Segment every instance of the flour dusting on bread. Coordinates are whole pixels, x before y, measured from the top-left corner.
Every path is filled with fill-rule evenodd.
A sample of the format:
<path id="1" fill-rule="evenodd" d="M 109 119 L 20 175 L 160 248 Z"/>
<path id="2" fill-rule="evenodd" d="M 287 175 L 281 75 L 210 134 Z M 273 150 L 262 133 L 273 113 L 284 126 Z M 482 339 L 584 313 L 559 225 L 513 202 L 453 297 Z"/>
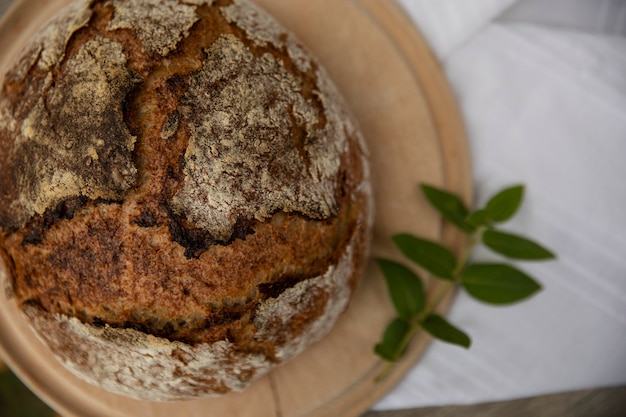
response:
<path id="1" fill-rule="evenodd" d="M 187 220 L 209 231 L 218 239 L 228 240 L 239 217 L 265 220 L 278 211 L 301 213 L 315 219 L 325 219 L 336 213 L 334 191 L 339 162 L 336 157 L 345 147 L 345 137 L 340 123 L 333 118 L 325 130 L 316 127 L 319 115 L 316 106 L 300 94 L 301 82 L 268 53 L 256 59 L 238 39 L 231 35 L 221 35 L 207 52 L 207 57 L 201 70 L 192 76 L 189 88 L 182 101 L 182 113 L 189 123 L 190 138 L 185 157 L 185 180 L 183 188 L 174 198 L 174 207 L 186 215 Z M 211 90 L 211 86 L 218 83 L 222 85 L 219 94 L 207 97 L 206 92 Z M 302 137 L 294 137 L 295 125 L 303 132 Z"/>
<path id="2" fill-rule="evenodd" d="M 109 24 L 108 29 L 113 30 L 122 28 L 135 30 L 141 40 L 146 51 L 151 54 L 158 54 L 165 56 L 174 49 L 180 40 L 187 36 L 191 27 L 198 19 L 195 11 L 195 7 L 174 1 L 164 2 L 160 0 L 110 0 L 115 9 L 114 17 Z"/>
<path id="3" fill-rule="evenodd" d="M 83 195 L 92 199 L 103 198 L 118 198 L 134 184 L 136 172 L 131 156 L 135 139 L 124 126 L 121 103 L 123 99 L 137 81 L 126 67 L 126 59 L 119 44 L 103 38 L 90 41 L 67 63 L 64 75 L 54 86 L 47 85 L 40 99 L 22 124 L 21 131 L 15 141 L 15 153 L 21 162 L 18 167 L 22 180 L 19 200 L 27 217 L 44 213 L 46 209 L 64 198 Z"/>

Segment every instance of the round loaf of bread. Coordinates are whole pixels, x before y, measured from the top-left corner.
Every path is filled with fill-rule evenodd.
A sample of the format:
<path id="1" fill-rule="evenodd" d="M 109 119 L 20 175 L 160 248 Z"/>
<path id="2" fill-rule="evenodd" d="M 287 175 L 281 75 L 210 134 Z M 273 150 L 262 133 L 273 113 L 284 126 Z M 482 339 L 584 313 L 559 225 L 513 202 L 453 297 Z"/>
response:
<path id="1" fill-rule="evenodd" d="M 240 0 L 77 0 L 62 11 L 31 41 L 4 78 L 0 101 L 0 260 L 8 271 L 5 288 L 26 314 L 37 334 L 68 369 L 84 380 L 117 393 L 148 400 L 176 400 L 237 391 L 273 367 L 297 355 L 328 332 L 347 305 L 366 262 L 372 218 L 372 205 L 366 151 L 362 137 L 326 72 L 294 36 L 253 4 Z"/>

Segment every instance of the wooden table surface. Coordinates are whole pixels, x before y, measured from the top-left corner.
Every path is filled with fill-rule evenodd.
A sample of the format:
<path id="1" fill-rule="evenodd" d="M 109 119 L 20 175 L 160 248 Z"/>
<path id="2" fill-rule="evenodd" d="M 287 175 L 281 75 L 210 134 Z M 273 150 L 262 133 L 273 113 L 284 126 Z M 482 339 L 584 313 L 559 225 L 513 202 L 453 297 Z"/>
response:
<path id="1" fill-rule="evenodd" d="M 361 417 L 528 417 L 626 417 L 626 386 L 607 388 L 577 391 L 515 400 L 474 405 L 417 408 L 408 410 L 369 412 Z"/>

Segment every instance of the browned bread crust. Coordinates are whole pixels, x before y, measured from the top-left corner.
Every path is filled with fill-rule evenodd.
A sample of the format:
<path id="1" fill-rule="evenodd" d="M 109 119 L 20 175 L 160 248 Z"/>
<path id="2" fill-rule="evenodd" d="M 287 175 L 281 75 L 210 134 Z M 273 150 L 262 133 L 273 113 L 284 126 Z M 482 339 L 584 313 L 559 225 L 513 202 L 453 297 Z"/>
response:
<path id="1" fill-rule="evenodd" d="M 7 288 L 53 351 L 75 374 L 107 389 L 140 398 L 165 400 L 187 398 L 239 389 L 271 367 L 290 358 L 327 333 L 345 307 L 363 269 L 373 213 L 364 142 L 327 74 L 294 37 L 254 5 L 242 0 L 208 1 L 191 0 L 77 1 L 58 16 L 28 46 L 5 78 L 0 104 L 0 257 L 10 273 Z"/>

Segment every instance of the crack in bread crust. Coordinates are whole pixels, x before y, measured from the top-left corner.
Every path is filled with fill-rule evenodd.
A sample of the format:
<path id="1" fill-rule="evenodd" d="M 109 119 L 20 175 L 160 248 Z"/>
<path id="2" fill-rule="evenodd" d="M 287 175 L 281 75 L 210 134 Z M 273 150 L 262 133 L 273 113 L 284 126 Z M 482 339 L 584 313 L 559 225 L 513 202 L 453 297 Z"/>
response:
<path id="1" fill-rule="evenodd" d="M 215 396 L 230 391 L 240 391 L 275 365 L 275 361 L 286 361 L 298 354 L 308 345 L 324 337 L 330 330 L 334 322 L 347 305 L 351 292 L 349 276 L 353 273 L 354 254 L 349 248 L 337 264 L 320 276 L 301 283 L 258 306 L 254 325 L 257 331 L 255 339 L 278 341 L 274 360 L 261 352 L 243 351 L 229 339 L 194 346 L 153 336 L 133 329 L 117 329 L 104 325 L 90 325 L 63 315 L 49 315 L 34 304 L 25 309 L 40 337 L 53 348 L 55 355 L 72 373 L 93 384 L 103 386 L 110 391 L 140 399 L 165 401 L 195 398 L 201 395 Z M 307 309 L 296 309 L 294 305 L 320 310 L 314 319 L 307 319 L 304 325 L 300 322 Z M 319 293 L 326 295 L 320 299 Z"/>
<path id="2" fill-rule="evenodd" d="M 372 219 L 372 205 L 365 145 L 330 78 L 294 37 L 255 6 L 239 0 L 169 2 L 166 7 L 183 10 L 167 19 L 156 19 L 162 11 L 142 9 L 167 3 L 163 0 L 96 0 L 71 9 L 80 16 L 57 19 L 54 42 L 33 45 L 3 86 L 0 108 L 0 256 L 9 273 L 6 286 L 56 355 L 83 378 L 117 392 L 149 399 L 178 399 L 239 389 L 269 368 L 293 356 L 327 332 L 347 304 L 365 262 Z M 138 382 L 156 378 L 158 368 L 174 381 Z M 85 364 L 110 360 L 110 366 L 90 368 Z M 62 50 L 50 53 L 47 45 L 57 45 L 64 42 Z M 128 355 L 138 355 L 137 363 L 125 364 Z M 152 350 L 152 361 L 140 362 Z M 202 356 L 202 365 L 189 366 Z"/>

